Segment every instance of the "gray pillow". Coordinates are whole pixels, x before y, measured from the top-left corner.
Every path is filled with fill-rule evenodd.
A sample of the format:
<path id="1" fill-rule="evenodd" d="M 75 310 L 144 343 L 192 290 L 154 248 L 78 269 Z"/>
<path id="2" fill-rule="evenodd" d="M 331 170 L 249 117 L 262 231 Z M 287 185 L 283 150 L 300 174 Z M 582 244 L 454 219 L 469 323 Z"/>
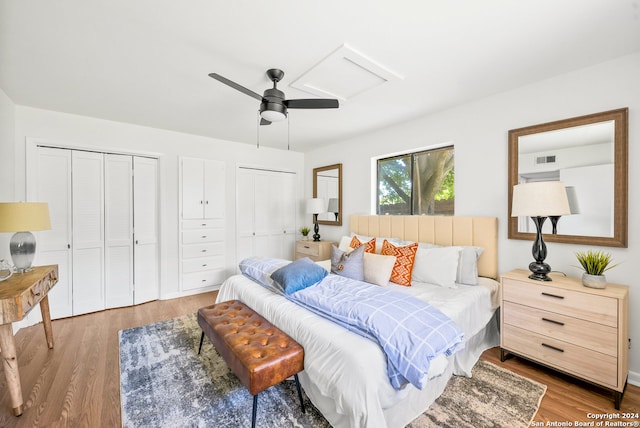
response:
<path id="1" fill-rule="evenodd" d="M 365 246 L 362 245 L 348 254 L 333 245 L 331 255 L 331 273 L 357 280 L 364 281 L 364 260 L 363 262 Z"/>

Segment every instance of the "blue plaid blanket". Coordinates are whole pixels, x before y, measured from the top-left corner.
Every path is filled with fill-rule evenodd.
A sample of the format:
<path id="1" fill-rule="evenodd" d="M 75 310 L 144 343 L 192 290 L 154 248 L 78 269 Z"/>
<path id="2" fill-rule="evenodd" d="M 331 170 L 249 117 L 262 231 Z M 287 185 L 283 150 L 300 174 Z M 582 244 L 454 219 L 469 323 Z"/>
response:
<path id="1" fill-rule="evenodd" d="M 287 263 L 276 259 L 248 259 L 241 262 L 241 271 L 261 284 L 312 311 L 354 332 L 377 342 L 386 354 L 390 382 L 394 388 L 399 389 L 409 382 L 420 390 L 425 385 L 431 361 L 441 354 L 450 355 L 463 348 L 463 331 L 456 323 L 436 308 L 425 302 L 403 292 L 335 275 L 329 275 L 316 284 L 287 296 L 274 286 L 269 273 Z"/>

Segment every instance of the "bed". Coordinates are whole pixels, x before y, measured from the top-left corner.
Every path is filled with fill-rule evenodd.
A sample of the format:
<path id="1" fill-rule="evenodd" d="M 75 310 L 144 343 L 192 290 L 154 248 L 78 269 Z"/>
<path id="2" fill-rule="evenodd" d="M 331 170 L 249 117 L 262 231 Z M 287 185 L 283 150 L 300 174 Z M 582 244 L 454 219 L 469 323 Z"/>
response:
<path id="1" fill-rule="evenodd" d="M 470 375 L 471 369 L 483 351 L 499 344 L 496 315 L 499 292 L 497 277 L 497 219 L 488 217 L 392 216 L 350 216 L 350 231 L 352 235 L 393 238 L 442 246 L 476 246 L 485 249 L 477 261 L 478 285 L 459 284 L 455 289 L 414 282 L 410 288 L 390 283 L 388 286 L 413 295 L 430 303 L 455 321 L 464 331 L 464 349 L 447 357 L 443 355 L 435 359 L 430 366 L 426 385 L 420 390 L 409 384 L 400 389 L 393 388 L 388 379 L 386 356 L 378 344 L 300 306 L 284 297 L 269 290 L 243 275 L 235 275 L 223 282 L 216 301 L 241 300 L 300 343 L 305 348 L 305 369 L 299 377 L 306 394 L 333 427 L 403 427 L 424 412 L 442 392 L 452 375 Z"/>

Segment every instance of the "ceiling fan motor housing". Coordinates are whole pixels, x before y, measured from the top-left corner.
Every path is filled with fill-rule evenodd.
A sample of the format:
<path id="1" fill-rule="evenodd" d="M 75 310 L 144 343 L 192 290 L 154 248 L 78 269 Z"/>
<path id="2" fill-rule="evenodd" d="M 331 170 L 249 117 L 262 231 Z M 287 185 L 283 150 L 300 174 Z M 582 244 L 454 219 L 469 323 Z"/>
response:
<path id="1" fill-rule="evenodd" d="M 265 111 L 271 111 L 280 113 L 286 117 L 287 115 L 287 107 L 283 104 L 284 97 L 284 93 L 276 88 L 272 88 L 264 91 L 263 99 L 260 105 L 260 113 L 263 113 Z"/>

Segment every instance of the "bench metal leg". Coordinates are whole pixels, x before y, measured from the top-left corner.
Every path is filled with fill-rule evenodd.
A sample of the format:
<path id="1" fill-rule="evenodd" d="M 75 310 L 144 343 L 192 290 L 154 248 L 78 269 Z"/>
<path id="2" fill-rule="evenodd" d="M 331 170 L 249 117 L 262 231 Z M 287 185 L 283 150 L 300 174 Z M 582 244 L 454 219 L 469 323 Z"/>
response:
<path id="1" fill-rule="evenodd" d="M 203 344 L 204 336 L 205 338 L 205 334 L 206 333 L 202 332 L 199 346 L 198 353 L 199 354 L 201 353 L 201 349 Z"/>
<path id="2" fill-rule="evenodd" d="M 253 404 L 252 419 L 252 423 L 251 427 L 254 428 L 255 428 L 256 420 L 257 407 L 258 399 L 258 394 L 257 394 L 253 396 Z"/>
<path id="3" fill-rule="evenodd" d="M 302 413 L 306 413 L 303 399 L 301 391 L 301 387 L 299 381 L 298 374 L 295 374 L 295 379 L 297 391 L 301 406 L 302 412 Z"/>

